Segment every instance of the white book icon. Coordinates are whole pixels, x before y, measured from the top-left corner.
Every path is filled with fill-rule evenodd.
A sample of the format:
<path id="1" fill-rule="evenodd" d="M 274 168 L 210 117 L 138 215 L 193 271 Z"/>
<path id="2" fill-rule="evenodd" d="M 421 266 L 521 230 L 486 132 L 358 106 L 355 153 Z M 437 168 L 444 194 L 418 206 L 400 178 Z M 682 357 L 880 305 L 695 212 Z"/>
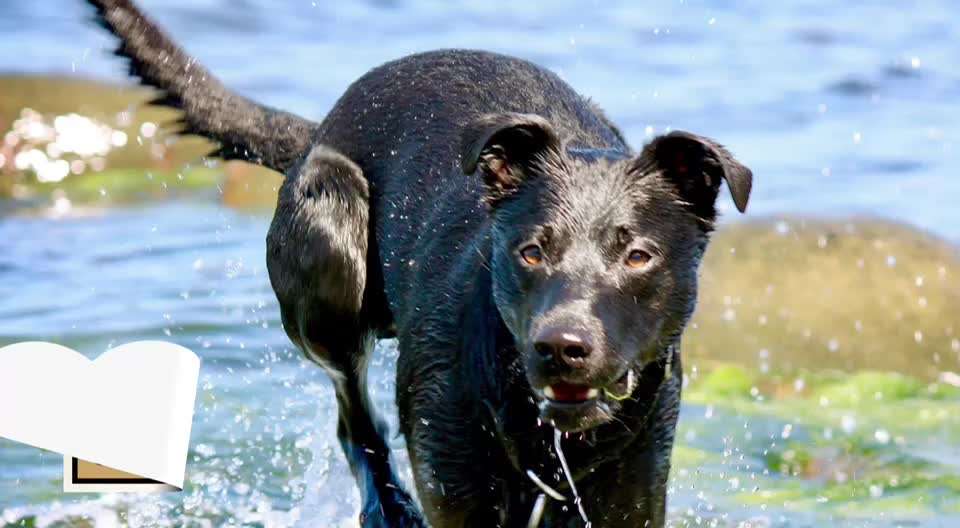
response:
<path id="1" fill-rule="evenodd" d="M 169 488 L 182 489 L 184 478 L 200 363 L 199 358 L 187 348 L 161 341 L 139 341 L 112 348 L 93 361 L 66 347 L 47 342 L 24 342 L 0 348 L 0 437 L 65 454 L 64 491 L 125 491 L 112 484 L 142 484 L 128 488 L 139 491 Z M 82 478 L 81 472 L 88 472 L 88 478 Z"/>

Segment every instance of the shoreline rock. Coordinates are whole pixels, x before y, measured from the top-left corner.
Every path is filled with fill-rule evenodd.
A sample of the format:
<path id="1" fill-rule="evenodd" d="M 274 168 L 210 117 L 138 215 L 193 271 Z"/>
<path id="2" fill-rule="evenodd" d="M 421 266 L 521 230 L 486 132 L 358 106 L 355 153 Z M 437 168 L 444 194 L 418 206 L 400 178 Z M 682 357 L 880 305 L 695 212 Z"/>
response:
<path id="1" fill-rule="evenodd" d="M 910 226 L 875 218 L 824 219 L 789 217 L 758 219 L 726 226 L 717 232 L 704 260 L 698 308 L 684 341 L 684 356 L 688 367 L 698 361 L 730 361 L 766 370 L 787 371 L 830 367 L 851 371 L 864 369 L 899 372 L 928 380 L 936 379 L 942 372 L 960 369 L 960 257 L 956 245 Z"/>
<path id="2" fill-rule="evenodd" d="M 196 137 L 180 138 L 167 133 L 178 117 L 176 112 L 147 104 L 153 94 L 149 89 L 71 77 L 7 74 L 0 77 L 0 137 L 0 199 L 8 199 L 5 208 L 35 207 L 62 198 L 84 205 L 106 205 L 156 199 L 201 191 L 220 191 L 227 205 L 243 208 L 272 207 L 282 176 L 265 169 L 239 162 L 210 163 L 203 156 L 215 148 L 210 142 Z"/>

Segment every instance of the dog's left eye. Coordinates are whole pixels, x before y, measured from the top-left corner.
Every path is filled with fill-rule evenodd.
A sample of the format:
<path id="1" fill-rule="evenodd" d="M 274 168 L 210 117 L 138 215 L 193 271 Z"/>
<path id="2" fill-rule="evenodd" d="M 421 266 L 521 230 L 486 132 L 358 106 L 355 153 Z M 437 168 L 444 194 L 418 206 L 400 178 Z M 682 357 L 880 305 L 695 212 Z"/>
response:
<path id="1" fill-rule="evenodd" d="M 642 250 L 635 249 L 630 252 L 626 260 L 626 265 L 632 268 L 639 269 L 645 267 L 654 258 L 651 254 Z"/>
<path id="2" fill-rule="evenodd" d="M 526 246 L 520 250 L 521 259 L 528 265 L 532 266 L 536 266 L 542 263 L 543 257 L 541 248 L 534 244 Z"/>

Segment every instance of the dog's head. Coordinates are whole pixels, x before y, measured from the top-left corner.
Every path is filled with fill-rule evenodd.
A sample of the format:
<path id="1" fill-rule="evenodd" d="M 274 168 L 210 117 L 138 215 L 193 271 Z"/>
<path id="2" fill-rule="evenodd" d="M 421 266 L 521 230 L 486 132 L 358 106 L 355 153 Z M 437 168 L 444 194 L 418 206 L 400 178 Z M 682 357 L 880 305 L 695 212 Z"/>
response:
<path id="1" fill-rule="evenodd" d="M 542 418 L 567 431 L 584 430 L 610 420 L 635 390 L 640 370 L 649 362 L 663 359 L 667 346 L 677 340 L 694 309 L 697 286 L 697 270 L 716 216 L 715 203 L 722 180 L 727 182 L 738 210 L 745 210 L 752 183 L 752 173 L 715 142 L 686 132 L 674 132 L 655 138 L 635 158 L 616 152 L 567 148 L 548 121 L 537 115 L 499 114 L 482 117 L 465 130 L 462 147 L 462 169 L 483 176 L 492 218 L 492 268 L 494 300 L 520 351 L 529 383 L 540 402 Z"/>

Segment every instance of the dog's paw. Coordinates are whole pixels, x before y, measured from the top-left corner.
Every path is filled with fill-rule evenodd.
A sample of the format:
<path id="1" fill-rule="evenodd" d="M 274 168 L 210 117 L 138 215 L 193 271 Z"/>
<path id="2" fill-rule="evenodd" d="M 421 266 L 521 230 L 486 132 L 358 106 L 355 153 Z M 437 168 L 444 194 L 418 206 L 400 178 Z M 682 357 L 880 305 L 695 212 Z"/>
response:
<path id="1" fill-rule="evenodd" d="M 371 511 L 362 511 L 359 515 L 359 523 L 362 528 L 427 528 L 427 526 L 421 517 L 419 512 L 415 510 L 412 511 L 405 509 L 398 512 L 388 513 L 379 505 Z"/>
<path id="2" fill-rule="evenodd" d="M 400 488 L 393 488 L 384 496 L 365 505 L 359 515 L 359 523 L 362 528 L 428 528 L 412 497 Z"/>

